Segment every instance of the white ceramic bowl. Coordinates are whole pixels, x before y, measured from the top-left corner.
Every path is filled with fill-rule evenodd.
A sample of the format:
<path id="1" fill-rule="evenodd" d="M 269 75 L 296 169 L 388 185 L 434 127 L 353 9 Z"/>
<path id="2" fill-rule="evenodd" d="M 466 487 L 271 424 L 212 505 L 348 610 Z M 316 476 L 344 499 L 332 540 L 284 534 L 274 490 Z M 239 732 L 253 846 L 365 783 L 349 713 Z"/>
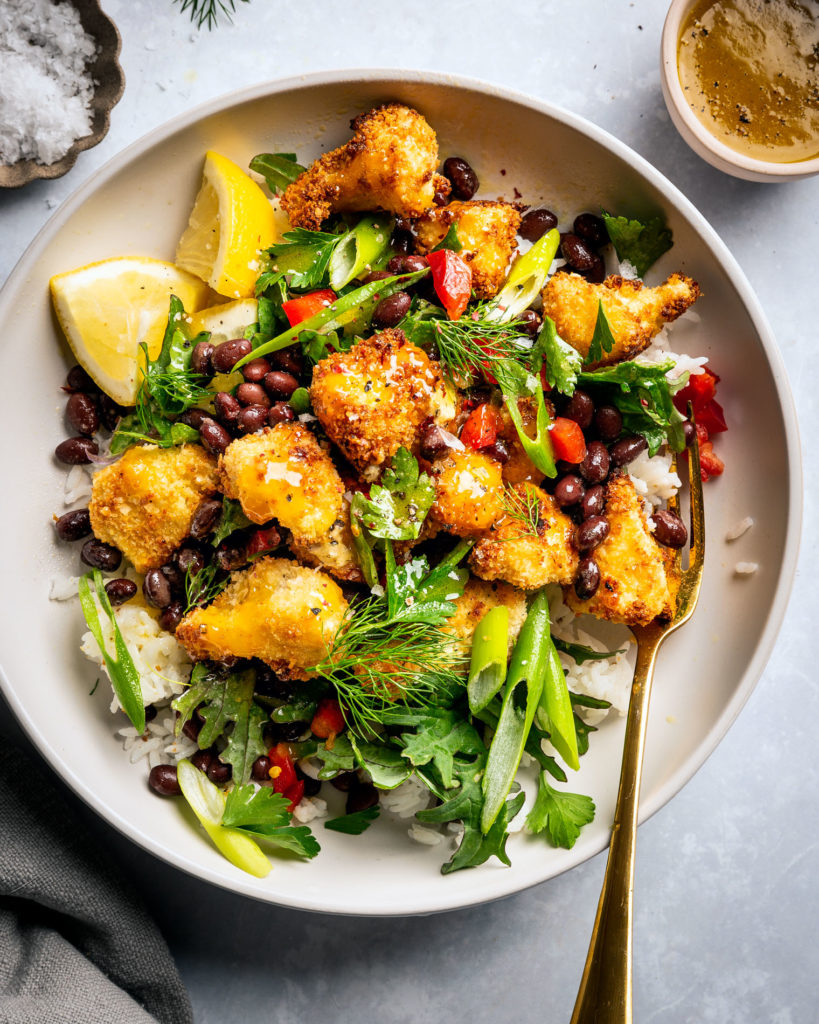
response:
<path id="1" fill-rule="evenodd" d="M 669 8 L 662 33 L 660 66 L 662 91 L 670 117 L 685 141 L 699 156 L 718 169 L 738 178 L 758 182 L 784 182 L 802 179 L 819 173 L 819 156 L 808 160 L 786 163 L 758 160 L 734 150 L 715 137 L 697 117 L 686 99 L 679 79 L 677 53 L 681 26 L 696 0 L 673 0 Z"/>
<path id="2" fill-rule="evenodd" d="M 223 860 L 177 801 L 161 801 L 148 790 L 144 764 L 133 766 L 114 740 L 107 685 L 88 696 L 98 674 L 77 650 L 82 623 L 77 603 L 48 603 L 49 580 L 55 572 L 79 572 L 77 548 L 55 543 L 51 516 L 63 511 L 64 468 L 53 462 L 52 450 L 64 436 L 62 383 L 68 366 L 50 310 L 47 288 L 49 275 L 98 259 L 129 253 L 171 258 L 200 180 L 204 150 L 214 147 L 244 166 L 259 151 L 295 151 L 304 163 L 347 137 L 350 116 L 388 99 L 418 106 L 438 132 L 442 155 L 463 154 L 478 171 L 484 195 L 512 194 L 515 186 L 530 203 L 548 203 L 566 223 L 581 210 L 605 208 L 635 215 L 662 212 L 674 231 L 675 246 L 649 274 L 653 281 L 677 268 L 696 277 L 702 286 L 701 323 L 687 348 L 710 356 L 723 379 L 720 393 L 731 430 L 718 441 L 726 476 L 707 486 L 708 553 L 700 606 L 691 624 L 671 638 L 661 653 L 652 707 L 643 788 L 642 818 L 656 811 L 688 780 L 720 740 L 747 698 L 767 661 L 784 612 L 796 562 L 801 508 L 801 475 L 795 414 L 779 353 L 751 288 L 727 249 L 691 204 L 653 168 L 624 145 L 581 118 L 543 103 L 480 83 L 424 73 L 371 72 L 329 73 L 266 85 L 220 99 L 174 120 L 125 150 L 86 182 L 39 233 L 0 294 L 0 322 L 5 355 L 0 421 L 9 486 L 0 514 L 5 550 L 0 602 L 2 686 L 28 735 L 61 777 L 114 827 L 169 863 L 223 887 L 274 903 L 313 910 L 371 915 L 423 913 L 469 905 L 513 893 L 576 865 L 606 846 L 617 783 L 624 722 L 615 719 L 596 732 L 572 790 L 593 794 L 599 814 L 571 851 L 551 849 L 544 841 L 519 835 L 509 841 L 512 869 L 493 864 L 443 877 L 438 868 L 450 851 L 417 845 L 382 817 L 362 838 L 316 830 L 324 850 L 310 864 L 281 859 L 264 881 L 242 873 Z M 749 514 L 756 520 L 753 530 L 729 549 L 723 541 L 727 528 Z M 736 579 L 732 566 L 739 559 L 759 561 L 758 574 Z"/>

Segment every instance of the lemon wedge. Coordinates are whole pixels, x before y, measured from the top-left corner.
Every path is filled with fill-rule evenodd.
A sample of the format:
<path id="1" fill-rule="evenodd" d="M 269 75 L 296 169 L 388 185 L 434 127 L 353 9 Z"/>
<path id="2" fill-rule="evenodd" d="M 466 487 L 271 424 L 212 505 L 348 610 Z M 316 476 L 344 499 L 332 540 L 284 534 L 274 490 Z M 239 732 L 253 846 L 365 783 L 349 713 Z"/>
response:
<path id="1" fill-rule="evenodd" d="M 140 344 L 144 342 L 152 359 L 158 355 L 167 323 L 171 295 L 177 295 L 188 313 L 199 310 L 208 299 L 208 288 L 200 279 L 170 263 L 143 257 L 121 257 L 90 264 L 52 277 L 50 287 L 55 313 L 74 356 L 101 389 L 120 405 L 132 405 L 135 400 L 141 360 Z"/>
<path id="2" fill-rule="evenodd" d="M 191 213 L 188 225 L 177 246 L 176 261 L 179 266 L 207 282 L 219 294 L 235 299 L 252 296 L 260 268 L 259 251 L 270 246 L 277 238 L 276 218 L 270 202 L 259 185 L 230 160 L 210 150 L 206 155 L 202 183 Z"/>
<path id="3" fill-rule="evenodd" d="M 254 299 L 241 299 L 203 309 L 191 316 L 190 327 L 191 336 L 194 337 L 204 331 L 210 333 L 212 344 L 219 344 L 225 341 L 243 337 L 246 328 L 258 321 L 258 302 Z"/>

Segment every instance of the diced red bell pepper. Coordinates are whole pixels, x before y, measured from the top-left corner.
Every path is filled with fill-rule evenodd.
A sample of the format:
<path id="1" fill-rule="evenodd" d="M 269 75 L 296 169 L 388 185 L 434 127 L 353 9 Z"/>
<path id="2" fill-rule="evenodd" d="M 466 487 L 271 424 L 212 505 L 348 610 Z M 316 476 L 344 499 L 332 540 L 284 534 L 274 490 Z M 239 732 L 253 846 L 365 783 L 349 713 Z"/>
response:
<path id="1" fill-rule="evenodd" d="M 273 764 L 269 772 L 275 791 L 287 795 L 288 791 L 299 781 L 296 773 L 293 759 L 286 744 L 279 743 L 268 751 L 268 755 Z"/>
<path id="2" fill-rule="evenodd" d="M 472 269 L 456 252 L 445 249 L 429 253 L 427 258 L 432 274 L 433 284 L 437 295 L 451 320 L 458 320 L 468 305 L 472 288 Z"/>
<path id="3" fill-rule="evenodd" d="M 575 421 L 562 417 L 556 417 L 548 430 L 555 458 L 576 464 L 582 462 L 586 455 L 586 445 L 582 429 Z"/>
<path id="4" fill-rule="evenodd" d="M 305 784 L 304 780 L 300 779 L 282 794 L 290 801 L 288 808 L 288 812 L 292 814 L 297 806 L 302 800 L 304 793 Z"/>
<path id="5" fill-rule="evenodd" d="M 334 302 L 338 296 L 330 289 L 323 289 L 318 291 L 299 296 L 282 303 L 282 309 L 287 317 L 291 327 L 312 317 Z"/>
<path id="6" fill-rule="evenodd" d="M 687 385 L 674 396 L 674 403 L 679 411 L 686 416 L 688 403 L 692 403 L 696 415 L 706 404 L 715 398 L 717 384 L 720 378 L 705 366 L 702 373 L 691 374 Z"/>
<path id="7" fill-rule="evenodd" d="M 483 403 L 470 413 L 461 431 L 460 439 L 465 446 L 477 450 L 487 447 L 495 443 L 498 431 L 498 413 L 490 403 Z"/>
<path id="8" fill-rule="evenodd" d="M 714 452 L 712 442 L 708 441 L 700 447 L 700 461 L 701 477 L 703 482 L 707 482 L 710 478 L 721 475 L 724 470 L 724 463 Z"/>
<path id="9" fill-rule="evenodd" d="M 346 724 L 338 701 L 332 698 L 324 698 L 319 701 L 317 709 L 310 726 L 312 733 L 319 738 L 326 739 L 336 735 L 342 731 Z"/>
<path id="10" fill-rule="evenodd" d="M 695 415 L 697 423 L 701 424 L 707 429 L 710 436 L 716 433 L 724 432 L 728 429 L 726 423 L 722 406 L 714 399 L 705 404 L 701 409 L 695 411 Z"/>
<path id="11" fill-rule="evenodd" d="M 273 550 L 279 546 L 281 542 L 281 537 L 278 531 L 274 526 L 269 528 L 256 530 L 251 537 L 247 545 L 246 550 L 248 558 L 253 557 L 267 551 Z"/>

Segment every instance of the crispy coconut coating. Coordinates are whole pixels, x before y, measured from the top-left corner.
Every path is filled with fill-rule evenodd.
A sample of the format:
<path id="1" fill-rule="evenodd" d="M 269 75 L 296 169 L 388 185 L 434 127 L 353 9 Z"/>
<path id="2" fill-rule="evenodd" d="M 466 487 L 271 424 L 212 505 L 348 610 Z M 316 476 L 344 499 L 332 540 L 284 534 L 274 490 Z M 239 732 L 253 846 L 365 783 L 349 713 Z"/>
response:
<path id="1" fill-rule="evenodd" d="M 429 417 L 446 419 L 449 411 L 454 409 L 439 369 L 424 352 L 407 341 L 401 330 L 389 329 L 369 339 L 358 342 L 347 353 L 336 353 L 320 361 L 314 368 L 310 393 L 315 413 L 330 438 L 367 479 L 376 479 L 386 461 L 401 447 L 417 452 L 420 425 Z"/>
<path id="2" fill-rule="evenodd" d="M 436 173 L 438 158 L 437 137 L 423 116 L 413 109 L 397 104 L 388 104 L 358 116 L 350 124 L 355 134 L 351 140 L 319 158 L 285 190 L 281 197 L 281 205 L 293 226 L 316 230 L 334 212 L 384 210 L 404 218 L 417 218 L 434 205 L 435 194 L 447 196 L 451 190 L 447 179 Z"/>
<path id="3" fill-rule="evenodd" d="M 571 588 L 566 595 L 566 603 L 577 614 L 588 613 L 600 618 L 629 625 L 647 624 L 657 618 L 670 618 L 674 614 L 679 578 L 675 563 L 675 552 L 658 544 L 651 534 L 641 501 L 627 475 L 610 478 L 606 488 L 605 516 L 610 526 L 609 536 L 592 552 L 602 577 L 597 591 L 588 601 L 581 601 Z"/>
<path id="4" fill-rule="evenodd" d="M 459 646 L 459 652 L 467 659 L 470 655 L 473 635 L 481 620 L 488 611 L 499 605 L 505 605 L 509 611 L 509 623 L 508 652 L 510 656 L 513 647 L 527 614 L 526 596 L 523 592 L 504 582 L 491 582 L 470 578 L 465 587 L 463 595 L 455 601 L 457 609 L 455 613 L 442 627 L 443 631 L 461 638 L 463 642 Z M 464 675 L 468 670 L 468 663 L 464 665 Z"/>
<path id="5" fill-rule="evenodd" d="M 463 451 L 452 451 L 433 462 L 430 472 L 436 487 L 436 497 L 427 519 L 461 537 L 474 536 L 486 530 L 503 515 L 502 497 L 503 489 L 502 466 L 485 454 L 469 449 Z"/>
<path id="6" fill-rule="evenodd" d="M 647 347 L 665 324 L 681 316 L 699 298 L 700 290 L 697 282 L 681 274 L 673 274 L 663 284 L 656 287 L 647 287 L 640 281 L 610 275 L 602 284 L 591 284 L 579 275 L 560 272 L 552 276 L 542 291 L 543 311 L 554 320 L 559 336 L 586 358 L 591 344 L 598 312 L 598 301 L 602 302 L 615 342 L 611 352 L 593 366 L 609 365 L 633 358 Z"/>
<path id="7" fill-rule="evenodd" d="M 521 219 L 519 211 L 509 203 L 498 201 L 475 200 L 466 202 L 455 201 L 446 206 L 432 209 L 415 224 L 420 252 L 425 253 L 434 248 L 445 236 L 454 222 L 462 248 L 459 254 L 471 265 L 474 290 L 478 298 L 487 299 L 497 294 L 506 279 L 508 266 L 517 245 L 517 232 Z"/>
<path id="8" fill-rule="evenodd" d="M 279 558 L 265 556 L 248 569 L 233 573 L 229 584 L 207 608 L 194 608 L 177 627 L 176 637 L 192 658 L 220 661 L 231 658 L 259 658 L 280 674 L 294 678 L 309 678 L 307 670 L 325 657 L 346 611 L 347 603 L 338 584 L 322 572 Z"/>
<path id="9" fill-rule="evenodd" d="M 538 534 L 534 535 L 523 522 L 506 514 L 478 540 L 470 557 L 470 564 L 474 573 L 485 580 L 501 579 L 524 590 L 537 589 L 548 583 L 572 583 L 577 570 L 578 556 L 573 543 L 574 527 L 572 522 L 559 508 L 550 495 L 531 484 L 518 484 L 514 489 L 520 495 L 526 495 L 528 489 L 535 492 L 539 503 Z"/>
<path id="10" fill-rule="evenodd" d="M 192 518 L 202 500 L 218 492 L 217 460 L 198 445 L 187 444 L 180 447 L 160 448 L 154 445 L 129 447 L 118 461 L 95 473 L 89 508 L 93 532 L 98 539 L 117 547 L 140 573 L 161 566 L 189 534 Z"/>
<path id="11" fill-rule="evenodd" d="M 326 538 L 336 520 L 344 515 L 344 485 L 330 457 L 321 447 L 313 434 L 299 422 L 283 422 L 257 433 L 247 435 L 232 442 L 218 462 L 223 493 L 239 501 L 246 516 L 254 523 L 262 524 L 274 519 L 304 542 L 309 543 Z"/>

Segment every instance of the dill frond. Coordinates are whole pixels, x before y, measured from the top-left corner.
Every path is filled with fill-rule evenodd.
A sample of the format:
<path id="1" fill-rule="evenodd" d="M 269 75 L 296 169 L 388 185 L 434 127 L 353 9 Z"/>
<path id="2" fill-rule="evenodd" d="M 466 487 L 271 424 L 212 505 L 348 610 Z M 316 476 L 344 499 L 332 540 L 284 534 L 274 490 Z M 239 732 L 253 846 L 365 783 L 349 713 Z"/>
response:
<path id="1" fill-rule="evenodd" d="M 228 583 L 228 576 L 222 573 L 215 564 L 204 565 L 197 573 L 186 572 L 184 581 L 185 585 L 186 605 L 184 614 L 188 614 L 193 608 L 208 604 L 215 599 Z"/>
<path id="2" fill-rule="evenodd" d="M 520 523 L 525 535 L 540 537 L 545 524 L 540 515 L 540 501 L 534 487 L 526 486 L 523 494 L 507 484 L 505 484 L 500 500 L 504 511 L 507 517 Z"/>
<path id="3" fill-rule="evenodd" d="M 228 22 L 232 21 L 232 15 L 235 11 L 236 0 L 174 0 L 175 3 L 181 3 L 181 12 L 190 11 L 191 20 L 200 30 L 205 24 L 210 31 L 217 25 L 219 17 L 224 16 Z M 249 0 L 239 0 L 239 2 L 249 2 Z"/>
<path id="4" fill-rule="evenodd" d="M 489 316 L 494 307 L 488 303 L 481 303 L 457 321 L 443 320 L 433 320 L 433 335 L 438 349 L 439 359 L 446 376 L 456 382 L 476 372 L 481 372 L 491 379 L 502 360 L 510 360 L 528 368 L 531 360 L 532 340 L 524 331 L 521 322 L 517 320 L 502 324 Z"/>

